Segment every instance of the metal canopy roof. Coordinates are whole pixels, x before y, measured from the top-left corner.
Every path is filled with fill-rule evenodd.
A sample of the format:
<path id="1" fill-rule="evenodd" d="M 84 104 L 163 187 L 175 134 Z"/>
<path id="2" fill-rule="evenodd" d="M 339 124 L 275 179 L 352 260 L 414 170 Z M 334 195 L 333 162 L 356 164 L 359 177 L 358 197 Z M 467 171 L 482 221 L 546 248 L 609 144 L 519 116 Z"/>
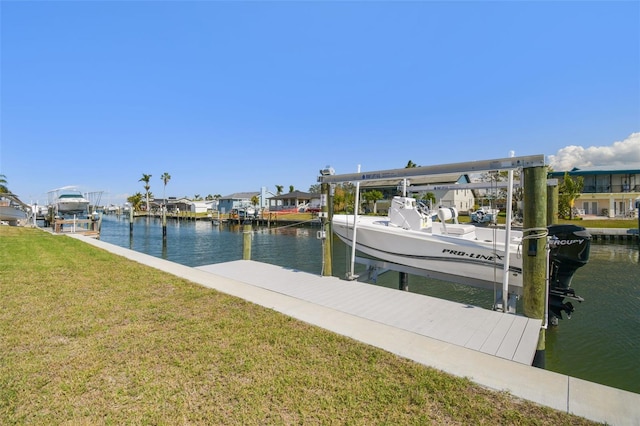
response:
<path id="1" fill-rule="evenodd" d="M 390 179 L 399 179 L 412 177 L 456 173 L 474 173 L 488 171 L 510 170 L 511 169 L 545 166 L 544 155 L 535 155 L 531 156 L 513 157 L 490 160 L 484 160 L 443 165 L 427 166 L 386 170 L 335 175 L 322 175 L 318 177 L 318 182 L 325 183 L 332 183 L 381 180 Z"/>

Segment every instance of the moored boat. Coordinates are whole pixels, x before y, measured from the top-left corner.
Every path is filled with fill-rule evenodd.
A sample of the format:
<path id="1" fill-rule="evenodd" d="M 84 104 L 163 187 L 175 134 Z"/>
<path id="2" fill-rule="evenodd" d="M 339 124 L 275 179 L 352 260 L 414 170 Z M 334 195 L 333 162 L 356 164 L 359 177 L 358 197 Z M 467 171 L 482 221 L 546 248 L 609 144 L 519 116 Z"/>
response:
<path id="1" fill-rule="evenodd" d="M 80 191 L 69 188 L 63 188 L 58 191 L 54 204 L 57 214 L 61 215 L 80 214 L 88 214 L 89 202 Z"/>
<path id="2" fill-rule="evenodd" d="M 471 213 L 470 217 L 471 217 L 472 222 L 479 223 L 493 223 L 493 224 L 497 223 L 497 218 L 499 213 L 499 209 L 494 209 L 487 207 L 482 207 L 477 210 Z"/>
<path id="3" fill-rule="evenodd" d="M 20 201 L 15 195 L 8 193 L 0 194 L 0 221 L 5 222 L 10 225 L 16 225 L 21 221 L 27 219 L 28 215 L 28 206 Z"/>
<path id="4" fill-rule="evenodd" d="M 510 230 L 509 241 L 505 241 L 507 234 L 505 229 L 489 228 L 457 223 L 457 211 L 453 208 L 440 208 L 435 215 L 410 197 L 393 197 L 388 217 L 341 215 L 333 215 L 332 228 L 338 237 L 349 246 L 353 246 L 355 221 L 355 233 L 356 249 L 369 256 L 394 264 L 406 266 L 419 270 L 436 272 L 452 281 L 487 288 L 491 288 L 504 281 L 505 263 L 508 257 L 508 292 L 518 295 L 523 295 L 522 245 L 523 231 Z M 591 238 L 583 227 L 549 227 L 550 265 L 550 308 L 554 316 L 561 318 L 563 311 L 570 315 L 574 308 L 565 298 L 581 301 L 570 286 L 572 276 L 576 269 L 587 263 Z"/>

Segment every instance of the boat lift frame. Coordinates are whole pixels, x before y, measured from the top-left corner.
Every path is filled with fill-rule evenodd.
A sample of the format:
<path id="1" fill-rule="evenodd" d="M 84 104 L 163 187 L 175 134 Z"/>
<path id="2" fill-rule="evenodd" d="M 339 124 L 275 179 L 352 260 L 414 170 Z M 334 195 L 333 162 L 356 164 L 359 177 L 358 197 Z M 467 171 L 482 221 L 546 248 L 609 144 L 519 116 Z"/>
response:
<path id="1" fill-rule="evenodd" d="M 509 171 L 509 180 L 506 185 L 508 193 L 508 200 L 512 200 L 513 188 L 513 170 L 523 168 L 542 167 L 546 165 L 543 154 L 517 157 L 513 156 L 504 158 L 447 164 L 441 165 L 373 171 L 369 172 L 360 172 L 360 165 L 357 173 L 353 173 L 336 175 L 329 166 L 319 172 L 318 182 L 322 184 L 333 184 L 347 182 L 355 182 L 385 180 L 459 173 L 464 174 L 494 171 Z M 461 278 L 453 275 L 434 271 L 424 271 L 409 267 L 379 260 L 369 259 L 355 256 L 356 244 L 355 224 L 352 247 L 352 263 L 348 278 L 355 279 L 353 264 L 355 260 L 372 268 L 389 269 L 421 276 L 478 287 L 491 289 L 485 281 Z M 515 312 L 515 300 L 509 297 L 508 273 L 505 273 L 501 292 L 502 312 Z M 446 189 L 481 188 L 483 184 L 478 185 L 470 184 L 456 184 L 454 185 L 436 185 L 428 187 L 435 189 Z M 509 245 L 509 236 L 511 227 L 512 203 L 508 202 L 507 211 L 505 251 Z M 378 272 L 369 270 L 369 276 L 377 277 Z M 357 217 L 357 205 L 354 209 L 354 225 Z M 425 187 L 414 187 L 413 189 L 425 190 Z M 508 262 L 505 262 L 505 269 L 508 269 Z"/>
<path id="2" fill-rule="evenodd" d="M 489 171 L 503 171 L 514 170 L 519 168 L 540 167 L 545 166 L 544 155 L 536 155 L 516 157 L 512 157 L 490 160 L 483 160 L 442 165 L 416 167 L 344 174 L 321 174 L 318 178 L 318 182 L 323 183 L 334 183 L 383 180 L 392 179 L 459 173 L 477 173 Z"/>

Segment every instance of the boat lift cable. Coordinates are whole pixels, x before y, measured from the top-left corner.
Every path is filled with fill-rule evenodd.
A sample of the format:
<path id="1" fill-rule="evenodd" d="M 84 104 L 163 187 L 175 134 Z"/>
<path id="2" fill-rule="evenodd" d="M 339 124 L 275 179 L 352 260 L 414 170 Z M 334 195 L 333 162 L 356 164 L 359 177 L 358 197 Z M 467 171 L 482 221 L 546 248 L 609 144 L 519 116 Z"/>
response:
<path id="1" fill-rule="evenodd" d="M 542 323 L 541 328 L 546 330 L 548 328 L 549 316 L 549 301 L 550 279 L 550 254 L 551 250 L 550 247 L 548 239 L 545 245 L 546 262 L 545 283 L 545 291 L 544 312 L 543 325 Z"/>

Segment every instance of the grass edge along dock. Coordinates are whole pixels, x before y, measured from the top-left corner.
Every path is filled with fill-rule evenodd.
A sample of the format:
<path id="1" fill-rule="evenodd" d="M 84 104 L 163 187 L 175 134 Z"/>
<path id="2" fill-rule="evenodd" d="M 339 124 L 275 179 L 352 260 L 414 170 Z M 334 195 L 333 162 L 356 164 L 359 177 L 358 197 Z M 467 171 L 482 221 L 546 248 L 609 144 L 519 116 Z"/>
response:
<path id="1" fill-rule="evenodd" d="M 0 424 L 32 423 L 41 424 L 79 423 L 220 424 L 568 424 L 594 424 L 584 419 L 516 398 L 504 392 L 496 392 L 333 333 L 90 246 L 80 241 L 30 228 L 0 227 L 0 405 Z"/>

